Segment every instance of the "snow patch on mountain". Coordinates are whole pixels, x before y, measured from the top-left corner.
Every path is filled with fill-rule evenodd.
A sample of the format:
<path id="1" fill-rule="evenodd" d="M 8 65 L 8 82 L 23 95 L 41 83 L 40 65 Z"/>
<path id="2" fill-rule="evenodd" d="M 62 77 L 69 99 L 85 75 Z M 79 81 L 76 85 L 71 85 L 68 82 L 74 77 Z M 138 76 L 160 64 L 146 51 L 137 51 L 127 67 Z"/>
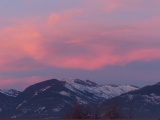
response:
<path id="1" fill-rule="evenodd" d="M 58 112 L 62 109 L 58 107 L 59 108 L 55 108 L 54 107 L 53 112 Z"/>
<path id="2" fill-rule="evenodd" d="M 48 86 L 40 90 L 40 92 L 45 91 L 50 88 L 52 87 L 50 86 Z"/>
<path id="3" fill-rule="evenodd" d="M 88 104 L 88 102 L 83 100 L 79 97 L 76 97 L 77 101 L 82 104 Z"/>
<path id="4" fill-rule="evenodd" d="M 128 96 L 129 100 L 132 100 L 134 97 L 134 95 L 129 94 Z"/>
<path id="5" fill-rule="evenodd" d="M 64 91 L 61 91 L 59 94 L 66 96 L 70 96 L 70 94 Z"/>
<path id="6" fill-rule="evenodd" d="M 24 104 L 28 102 L 24 101 L 23 102 L 19 104 L 16 108 L 17 109 L 19 108 Z"/>

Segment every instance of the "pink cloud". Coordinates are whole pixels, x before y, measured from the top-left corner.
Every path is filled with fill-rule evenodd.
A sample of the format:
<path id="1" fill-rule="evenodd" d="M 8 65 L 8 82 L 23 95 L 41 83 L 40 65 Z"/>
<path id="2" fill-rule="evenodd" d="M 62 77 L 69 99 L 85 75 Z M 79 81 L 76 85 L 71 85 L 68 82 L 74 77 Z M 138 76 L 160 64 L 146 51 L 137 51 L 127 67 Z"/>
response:
<path id="1" fill-rule="evenodd" d="M 80 9 L 73 9 L 71 10 L 67 10 L 62 13 L 58 14 L 59 13 L 54 13 L 50 15 L 48 19 L 48 23 L 50 26 L 65 22 L 69 20 L 73 17 L 78 16 L 76 15 L 81 15 L 82 14 L 82 10 Z"/>
<path id="2" fill-rule="evenodd" d="M 58 13 L 54 12 L 46 17 L 43 16 L 23 18 L 1 18 L 0 22 L 6 22 L 11 24 L 0 26 L 0 46 L 1 50 L 0 55 L 0 72 L 9 71 L 25 71 L 39 69 L 48 66 L 60 68 L 71 68 L 89 70 L 95 70 L 103 67 L 110 66 L 125 65 L 132 62 L 139 61 L 149 61 L 160 60 L 160 37 L 159 33 L 160 29 L 160 16 L 155 12 L 159 11 L 159 0 L 152 0 L 147 3 L 156 6 L 148 8 L 146 0 L 93 0 L 89 1 L 83 0 L 84 4 L 82 8 L 64 10 Z M 20 86 L 20 90 L 32 84 L 46 79 L 50 79 L 51 77 L 32 76 L 34 77 L 16 78 L 0 78 L 1 80 L 0 88 L 16 88 Z M 154 15 L 141 19 L 138 17 L 133 20 L 124 17 L 123 20 L 114 18 L 116 12 L 121 19 L 121 13 L 130 12 L 137 11 L 137 15 L 142 15 L 138 12 L 151 13 Z M 32 4 L 34 1 L 27 0 Z"/>
<path id="3" fill-rule="evenodd" d="M 159 35 L 157 31 L 159 31 L 159 17 L 153 19 L 133 22 L 132 21 L 133 25 L 129 25 L 126 27 L 112 27 L 107 24 L 108 20 L 102 20 L 103 24 L 90 19 L 92 21 L 83 21 L 85 15 L 86 15 L 84 10 L 82 15 L 82 10 L 77 9 L 73 9 L 58 13 L 54 13 L 48 16 L 45 21 L 36 22 L 33 17 L 33 22 L 25 22 L 22 20 L 17 20 L 14 26 L 8 26 L 0 29 L 1 38 L 0 41 L 0 47 L 4 51 L 0 53 L 0 70 L 24 70 L 33 69 L 39 66 L 50 66 L 64 68 L 89 69 L 97 69 L 105 66 L 116 65 L 124 65 L 130 62 L 137 61 L 149 61 L 157 59 L 160 59 L 159 53 L 160 49 L 154 42 L 159 41 Z M 21 65 L 25 60 L 26 57 L 32 59 L 32 63 L 28 66 L 28 64 Z M 112 4 L 122 4 L 116 0 L 114 0 Z M 152 39 L 154 41 L 152 47 L 150 44 Z M 35 63 L 39 63 L 35 66 L 34 65 Z M 82 19 L 75 19 L 79 17 Z M 19 60 L 21 60 L 21 64 L 20 65 Z M 138 45 L 141 44 L 142 46 Z"/>

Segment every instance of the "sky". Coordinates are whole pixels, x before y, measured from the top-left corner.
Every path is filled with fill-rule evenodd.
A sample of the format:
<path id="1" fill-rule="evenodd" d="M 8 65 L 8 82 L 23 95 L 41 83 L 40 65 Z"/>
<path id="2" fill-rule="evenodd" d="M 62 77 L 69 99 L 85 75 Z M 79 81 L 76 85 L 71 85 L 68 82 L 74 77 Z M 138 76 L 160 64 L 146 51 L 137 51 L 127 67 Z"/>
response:
<path id="1" fill-rule="evenodd" d="M 159 15 L 160 7 L 160 0 L 0 0 L 0 88 L 3 89 L 13 88 L 19 90 L 23 90 L 30 85 L 45 80 L 55 78 L 62 79 L 66 78 L 71 79 L 77 78 L 85 80 L 89 79 L 100 84 L 130 84 L 139 86 L 143 86 L 160 82 L 160 13 Z"/>

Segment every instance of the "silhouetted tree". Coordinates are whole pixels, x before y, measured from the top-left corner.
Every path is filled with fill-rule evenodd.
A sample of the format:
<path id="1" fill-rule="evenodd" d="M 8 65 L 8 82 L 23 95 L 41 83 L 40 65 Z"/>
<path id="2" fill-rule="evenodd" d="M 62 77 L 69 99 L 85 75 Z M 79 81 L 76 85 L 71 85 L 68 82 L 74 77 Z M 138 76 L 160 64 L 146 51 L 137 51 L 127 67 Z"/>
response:
<path id="1" fill-rule="evenodd" d="M 73 105 L 71 109 L 67 111 L 65 111 L 65 114 L 67 118 L 72 119 L 90 119 L 91 117 L 91 110 L 90 105 L 83 105 L 78 103 L 74 105 Z"/>
<path id="2" fill-rule="evenodd" d="M 95 105 L 94 107 L 94 105 L 92 106 L 88 104 L 84 105 L 80 104 L 77 104 L 73 105 L 70 111 L 68 111 L 65 113 L 67 118 L 72 119 L 99 119 L 100 118 L 99 115 L 100 114 L 99 111 L 99 105 Z"/>
<path id="3" fill-rule="evenodd" d="M 120 107 L 118 103 L 119 102 L 116 102 L 112 103 L 108 108 L 107 106 L 106 116 L 107 118 L 112 119 L 119 119 L 123 118 L 123 116 L 121 112 Z"/>
<path id="4" fill-rule="evenodd" d="M 82 119 L 83 117 L 83 113 L 82 109 L 83 109 L 81 104 L 75 104 L 72 108 L 71 112 L 72 110 L 71 115 L 71 117 L 77 119 Z"/>
<path id="5" fill-rule="evenodd" d="M 82 110 L 83 118 L 84 119 L 90 119 L 92 115 L 91 114 L 91 108 L 89 104 L 85 105 L 85 107 L 83 111 Z"/>
<path id="6" fill-rule="evenodd" d="M 130 119 L 132 119 L 134 117 L 133 110 L 133 109 L 130 105 L 128 108 L 127 118 Z"/>
<path id="7" fill-rule="evenodd" d="M 93 119 L 100 119 L 100 114 L 99 116 L 100 112 L 100 105 L 98 104 L 97 103 L 94 107 L 94 114 Z"/>

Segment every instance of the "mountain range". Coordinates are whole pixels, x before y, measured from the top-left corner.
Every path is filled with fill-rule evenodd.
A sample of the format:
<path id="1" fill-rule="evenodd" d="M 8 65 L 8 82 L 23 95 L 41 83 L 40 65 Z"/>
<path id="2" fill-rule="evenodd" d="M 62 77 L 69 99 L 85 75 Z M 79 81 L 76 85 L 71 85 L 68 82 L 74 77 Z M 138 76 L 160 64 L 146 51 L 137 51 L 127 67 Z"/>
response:
<path id="1" fill-rule="evenodd" d="M 118 101 L 120 107 L 123 114 L 127 113 L 129 108 L 132 108 L 133 118 L 160 118 L 160 82 L 154 85 L 141 88 L 131 85 L 116 85 L 110 84 L 104 85 L 100 85 L 92 81 L 88 80 L 73 79 L 73 80 L 64 79 L 62 80 L 52 79 L 48 80 L 38 83 L 37 83 L 28 87 L 22 92 L 11 89 L 12 90 L 0 90 L 0 118 L 64 118 L 65 114 L 64 113 L 74 105 L 78 103 L 83 105 L 88 104 L 92 105 L 99 104 L 101 107 L 102 118 L 103 116 L 104 108 L 112 104 L 113 103 Z"/>

